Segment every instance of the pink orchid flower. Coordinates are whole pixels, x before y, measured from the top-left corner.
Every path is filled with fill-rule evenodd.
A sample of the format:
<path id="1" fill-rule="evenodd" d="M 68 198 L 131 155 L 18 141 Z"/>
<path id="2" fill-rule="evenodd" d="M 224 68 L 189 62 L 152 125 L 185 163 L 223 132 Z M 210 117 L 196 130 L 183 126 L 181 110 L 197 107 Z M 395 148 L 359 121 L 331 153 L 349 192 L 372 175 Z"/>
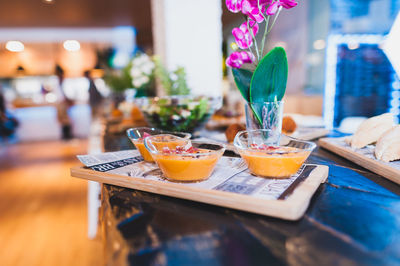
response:
<path id="1" fill-rule="evenodd" d="M 226 0 L 226 5 L 229 11 L 234 12 L 232 13 L 237 13 L 242 10 L 242 4 L 243 0 Z"/>
<path id="2" fill-rule="evenodd" d="M 260 6 L 260 7 L 265 6 L 268 4 L 270 4 L 274 1 L 272 0 L 248 0 L 253 7 L 258 7 L 258 3 Z"/>
<path id="3" fill-rule="evenodd" d="M 247 24 L 247 22 L 243 22 L 239 28 L 233 28 L 232 33 L 238 46 L 242 49 L 246 49 L 252 46 L 253 42 L 251 34 L 248 29 Z M 254 36 L 258 34 L 259 27 L 257 23 L 251 20 L 249 20 L 249 26 L 251 31 Z"/>
<path id="4" fill-rule="evenodd" d="M 245 63 L 250 63 L 254 62 L 255 58 L 253 54 L 249 52 L 245 51 L 235 51 L 237 52 L 233 52 L 226 60 L 226 65 L 233 68 L 239 68 Z"/>
<path id="5" fill-rule="evenodd" d="M 276 14 L 277 10 L 278 12 L 279 5 L 280 7 L 279 1 L 277 1 L 273 3 L 267 8 L 266 13 L 268 15 L 272 15 Z"/>
<path id="6" fill-rule="evenodd" d="M 255 57 L 254 54 L 247 51 L 241 51 L 240 54 L 242 58 L 243 63 L 252 63 L 255 61 Z"/>
<path id="7" fill-rule="evenodd" d="M 255 56 L 249 48 L 254 44 L 253 36 L 256 36 L 259 30 L 259 25 L 257 24 L 264 22 L 264 14 L 269 15 L 274 15 L 278 13 L 282 7 L 286 9 L 290 9 L 298 5 L 297 0 L 226 0 L 226 7 L 232 12 L 237 13 L 241 11 L 245 17 L 245 22 L 238 27 L 233 29 L 232 33 L 239 48 L 242 49 L 249 49 L 249 51 L 234 51 L 226 60 L 226 65 L 233 68 L 240 68 L 244 64 L 248 64 L 256 62 Z M 260 51 L 256 45 L 257 60 L 261 60 L 263 56 L 265 38 L 268 33 L 266 30 L 266 34 L 263 36 Z M 275 15 L 274 21 L 275 23 L 276 17 Z"/>
<path id="8" fill-rule="evenodd" d="M 265 4 L 262 5 L 260 0 L 260 8 L 259 10 L 257 0 L 253 1 L 248 0 L 244 0 L 242 3 L 242 13 L 250 17 L 250 18 L 258 23 L 260 23 L 264 21 L 264 18 L 262 14 L 263 13 L 265 12 L 266 8 L 265 9 L 266 3 L 264 0 L 263 3 L 265 2 Z"/>
<path id="9" fill-rule="evenodd" d="M 298 3 L 294 0 L 279 0 L 279 1 L 284 8 L 289 9 L 294 7 L 297 6 Z"/>
<path id="10" fill-rule="evenodd" d="M 278 10 L 281 6 L 287 9 L 293 8 L 293 7 L 297 6 L 298 3 L 296 1 L 292 0 L 279 0 L 274 2 L 267 8 L 266 13 L 268 15 L 275 15 Z"/>
<path id="11" fill-rule="evenodd" d="M 233 52 L 226 60 L 226 65 L 233 68 L 240 68 L 242 66 L 243 62 L 242 57 L 240 53 L 241 52 Z"/>

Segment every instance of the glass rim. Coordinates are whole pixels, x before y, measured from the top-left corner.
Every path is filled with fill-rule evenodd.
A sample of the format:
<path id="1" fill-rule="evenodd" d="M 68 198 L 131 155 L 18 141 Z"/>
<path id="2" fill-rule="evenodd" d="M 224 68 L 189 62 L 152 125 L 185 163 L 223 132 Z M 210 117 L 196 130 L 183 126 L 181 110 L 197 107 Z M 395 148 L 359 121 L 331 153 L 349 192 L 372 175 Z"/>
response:
<path id="1" fill-rule="evenodd" d="M 192 141 L 189 139 L 182 138 L 169 134 L 161 134 L 157 135 L 151 136 L 145 138 L 144 140 L 144 144 L 146 148 L 149 152 L 153 154 L 169 156 L 173 155 L 178 156 L 191 156 L 189 157 L 198 156 L 207 156 L 215 154 L 223 153 L 225 151 L 226 147 L 224 144 L 213 141 L 208 141 L 207 143 L 202 141 L 195 141 L 197 140 Z M 160 136 L 171 136 L 177 140 L 185 141 L 189 141 L 193 144 L 207 144 L 218 145 L 220 148 L 217 150 L 212 150 L 211 152 L 205 153 L 195 153 L 175 154 L 164 154 L 163 152 L 159 152 L 153 145 L 154 149 L 150 146 L 152 138 L 159 137 Z"/>
<path id="2" fill-rule="evenodd" d="M 244 104 L 248 105 L 253 104 L 267 104 L 265 103 L 269 104 L 274 103 L 279 103 L 281 104 L 285 102 L 284 100 L 279 100 L 281 101 L 275 101 L 259 102 L 247 102 Z"/>
<path id="3" fill-rule="evenodd" d="M 185 136 L 179 138 L 186 139 L 190 139 L 192 136 L 192 134 L 186 132 L 182 132 L 170 131 L 160 129 L 152 127 L 136 127 L 134 128 L 130 128 L 126 130 L 126 133 L 129 139 L 133 140 L 137 140 L 140 138 L 135 138 L 130 135 L 130 132 L 138 130 L 146 130 L 160 132 L 160 133 L 153 135 L 150 136 L 155 136 L 165 134 L 169 134 L 177 137 L 179 137 L 173 134 L 175 134 Z"/>
<path id="4" fill-rule="evenodd" d="M 173 95 L 167 96 L 169 95 L 159 96 L 146 96 L 136 97 L 135 100 L 147 99 L 151 100 L 168 99 L 191 99 L 202 98 L 215 99 L 222 98 L 222 96 L 210 96 L 202 94 L 198 95 L 188 94 L 190 95 Z"/>
<path id="5" fill-rule="evenodd" d="M 240 136 L 241 138 L 244 133 L 267 132 L 273 132 L 273 130 L 269 129 L 255 129 L 251 130 L 247 130 L 239 131 L 236 135 L 233 143 L 235 148 L 239 149 L 240 150 L 248 150 L 249 148 L 250 147 L 245 148 L 240 145 Z M 280 134 L 280 137 L 284 137 L 289 139 L 290 140 L 300 143 L 304 143 L 309 145 L 311 146 L 307 148 L 303 148 L 293 147 L 297 150 L 291 151 L 289 152 L 292 153 L 297 153 L 307 151 L 313 151 L 317 146 L 314 142 L 298 139 L 288 136 L 284 134 Z M 268 151 L 269 154 L 277 154 L 282 153 L 282 151 Z M 280 145 L 277 146 L 271 145 L 268 146 L 277 147 L 289 147 Z M 253 151 L 258 152 L 265 153 L 265 151 L 259 151 L 255 150 Z"/>

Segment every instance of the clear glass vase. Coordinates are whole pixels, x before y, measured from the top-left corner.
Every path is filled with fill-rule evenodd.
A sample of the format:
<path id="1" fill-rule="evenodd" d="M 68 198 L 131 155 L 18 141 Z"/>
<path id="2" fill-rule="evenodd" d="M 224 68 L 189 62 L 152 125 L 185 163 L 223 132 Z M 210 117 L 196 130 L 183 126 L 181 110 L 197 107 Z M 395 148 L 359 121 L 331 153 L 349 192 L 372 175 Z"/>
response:
<path id="1" fill-rule="evenodd" d="M 264 136 L 270 140 L 268 142 L 272 145 L 278 145 L 279 143 L 282 127 L 282 122 L 284 101 L 275 101 L 273 102 L 268 102 L 246 103 L 245 106 L 246 126 L 247 130 L 262 129 L 268 129 L 268 136 Z"/>

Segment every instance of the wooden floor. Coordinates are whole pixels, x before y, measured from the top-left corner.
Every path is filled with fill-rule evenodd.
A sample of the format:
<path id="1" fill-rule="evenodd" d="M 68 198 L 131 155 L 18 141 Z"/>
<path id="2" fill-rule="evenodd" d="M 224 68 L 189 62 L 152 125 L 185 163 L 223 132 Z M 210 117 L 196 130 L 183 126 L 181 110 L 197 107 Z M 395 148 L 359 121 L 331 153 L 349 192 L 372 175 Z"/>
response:
<path id="1" fill-rule="evenodd" d="M 4 266 L 13 265 L 102 265 L 102 246 L 100 239 L 92 240 L 87 239 L 87 181 L 71 178 L 69 174 L 69 167 L 79 164 L 75 156 L 75 154 L 86 154 L 87 141 L 81 140 L 75 140 L 71 142 L 42 142 L 22 144 L 6 145 L 0 142 L 0 265 Z"/>

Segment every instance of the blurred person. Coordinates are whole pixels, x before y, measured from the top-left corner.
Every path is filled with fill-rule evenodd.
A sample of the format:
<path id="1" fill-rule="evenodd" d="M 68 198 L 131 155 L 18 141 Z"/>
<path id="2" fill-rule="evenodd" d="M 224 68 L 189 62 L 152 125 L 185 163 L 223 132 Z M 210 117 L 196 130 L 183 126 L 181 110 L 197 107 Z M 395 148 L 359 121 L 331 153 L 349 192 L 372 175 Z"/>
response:
<path id="1" fill-rule="evenodd" d="M 7 140 L 8 138 L 12 137 L 15 132 L 15 131 L 19 124 L 18 120 L 9 113 L 7 112 L 5 100 L 3 93 L 2 85 L 0 83 L 0 140 L 3 139 Z"/>
<path id="2" fill-rule="evenodd" d="M 84 76 L 88 79 L 89 83 L 89 104 L 91 108 L 92 118 L 97 118 L 100 114 L 101 116 L 101 109 L 103 100 L 103 96 L 101 94 L 98 90 L 96 86 L 89 70 L 84 72 Z"/>
<path id="3" fill-rule="evenodd" d="M 62 139 L 65 140 L 69 140 L 73 138 L 72 131 L 72 124 L 68 112 L 69 109 L 73 104 L 72 100 L 68 99 L 68 98 L 65 94 L 63 88 L 64 74 L 64 70 L 58 65 L 56 65 L 55 72 L 56 76 L 58 77 L 59 83 L 59 94 L 60 100 L 58 104 L 57 105 L 57 118 L 62 128 Z"/>
<path id="4" fill-rule="evenodd" d="M 2 86 L 0 83 L 0 114 L 4 114 L 6 112 L 5 99 L 4 99 Z"/>

